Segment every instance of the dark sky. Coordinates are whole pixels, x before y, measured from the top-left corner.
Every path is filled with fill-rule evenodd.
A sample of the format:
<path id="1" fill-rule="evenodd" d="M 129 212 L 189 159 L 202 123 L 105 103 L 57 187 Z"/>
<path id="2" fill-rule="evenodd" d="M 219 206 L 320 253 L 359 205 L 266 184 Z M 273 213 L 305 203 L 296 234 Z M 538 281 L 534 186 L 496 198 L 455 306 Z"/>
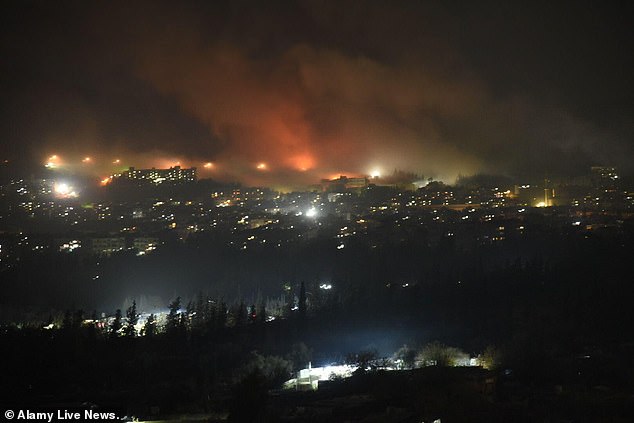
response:
<path id="1" fill-rule="evenodd" d="M 477 2 L 335 1 L 201 2 L 15 1 L 0 15 L 2 112 L 0 130 L 2 156 L 10 159 L 29 158 L 40 163 L 53 153 L 74 164 L 87 154 L 94 158 L 94 173 L 104 173 L 115 157 L 130 165 L 197 165 L 210 161 L 216 166 L 202 175 L 256 182 L 290 179 L 305 182 L 340 173 L 363 174 L 378 169 L 387 173 L 396 168 L 448 179 L 477 172 L 521 174 L 532 176 L 578 174 L 594 164 L 611 164 L 632 171 L 633 144 L 632 9 L 629 2 Z M 259 162 L 267 163 L 267 171 L 255 169 Z"/>

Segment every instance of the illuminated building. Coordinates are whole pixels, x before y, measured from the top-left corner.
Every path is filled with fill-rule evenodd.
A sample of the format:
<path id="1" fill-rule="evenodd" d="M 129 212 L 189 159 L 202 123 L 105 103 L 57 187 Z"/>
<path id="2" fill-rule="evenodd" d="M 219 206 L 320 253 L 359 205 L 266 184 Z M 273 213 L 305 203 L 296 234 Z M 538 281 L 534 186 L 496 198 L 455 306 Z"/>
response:
<path id="1" fill-rule="evenodd" d="M 133 248 L 137 251 L 137 255 L 143 255 L 155 250 L 158 243 L 158 239 L 154 237 L 140 237 L 133 240 Z"/>
<path id="2" fill-rule="evenodd" d="M 125 238 L 121 237 L 107 237 L 103 238 L 92 238 L 92 251 L 94 255 L 101 256 L 110 256 L 112 253 L 124 250 L 126 247 L 126 243 Z"/>
<path id="3" fill-rule="evenodd" d="M 592 181 L 594 188 L 605 190 L 615 190 L 619 177 L 617 173 L 617 169 L 615 167 L 597 166 L 591 167 Z"/>
<path id="4" fill-rule="evenodd" d="M 196 168 L 181 168 L 179 165 L 168 169 L 158 169 L 154 168 L 148 169 L 137 169 L 131 167 L 120 175 L 120 178 L 126 179 L 143 183 L 151 183 L 155 184 L 170 183 L 191 183 L 196 181 Z"/>

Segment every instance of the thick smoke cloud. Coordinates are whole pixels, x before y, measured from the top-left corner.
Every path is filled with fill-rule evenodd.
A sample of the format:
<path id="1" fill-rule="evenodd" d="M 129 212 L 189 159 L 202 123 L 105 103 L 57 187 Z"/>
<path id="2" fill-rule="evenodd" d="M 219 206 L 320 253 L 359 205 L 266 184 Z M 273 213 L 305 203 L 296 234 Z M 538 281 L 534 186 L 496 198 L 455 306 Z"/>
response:
<path id="1" fill-rule="evenodd" d="M 575 174 L 596 163 L 629 166 L 623 158 L 632 154 L 630 108 L 622 97 L 631 98 L 631 85 L 624 85 L 625 93 L 611 97 L 593 84 L 596 72 L 607 70 L 591 63 L 602 42 L 625 39 L 621 33 L 596 32 L 592 45 L 584 27 L 567 26 L 563 10 L 549 10 L 544 31 L 538 35 L 514 31 L 510 20 L 525 30 L 541 19 L 538 9 L 511 11 L 491 8 L 492 14 L 450 6 L 402 5 L 369 2 L 268 4 L 236 2 L 180 5 L 138 2 L 132 5 L 65 4 L 62 8 L 15 6 L 6 22 L 3 49 L 12 60 L 4 69 L 17 79 L 7 87 L 2 135 L 5 155 L 28 151 L 38 159 L 53 151 L 109 157 L 126 156 L 126 163 L 140 165 L 198 165 L 211 160 L 216 166 L 202 175 L 254 183 L 308 183 L 341 173 L 366 174 L 376 168 L 387 174 L 396 168 L 445 179 L 478 172 L 515 173 L 539 177 L 548 174 Z M 565 50 L 561 61 L 553 60 L 552 53 L 567 46 L 571 34 L 588 45 L 576 53 Z M 609 56 L 615 76 L 629 63 L 616 50 Z M 552 72 L 569 70 L 569 83 L 553 86 Z M 534 40 L 543 49 L 526 49 L 526 58 L 508 46 L 526 47 Z M 567 69 L 571 59 L 587 69 Z M 257 163 L 267 163 L 267 170 L 257 169 Z M 29 37 L 17 36 L 26 27 Z M 588 97 L 580 96 L 577 91 L 587 90 Z M 585 100 L 583 107 L 577 107 L 579 97 Z M 603 17 L 614 18 L 615 10 Z M 479 29 L 478 20 L 488 25 Z"/>

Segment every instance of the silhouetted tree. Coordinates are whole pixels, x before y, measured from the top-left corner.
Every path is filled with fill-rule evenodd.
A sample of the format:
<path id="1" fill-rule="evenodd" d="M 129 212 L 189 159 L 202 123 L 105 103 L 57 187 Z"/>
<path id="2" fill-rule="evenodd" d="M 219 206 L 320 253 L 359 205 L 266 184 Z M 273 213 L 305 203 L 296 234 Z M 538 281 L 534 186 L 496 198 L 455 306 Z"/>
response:
<path id="1" fill-rule="evenodd" d="M 167 317 L 166 325 L 165 329 L 167 334 L 173 334 L 177 332 L 179 328 L 180 324 L 181 317 L 179 311 L 180 310 L 181 298 L 177 297 L 169 306 L 169 313 Z"/>
<path id="2" fill-rule="evenodd" d="M 477 357 L 477 363 L 484 368 L 490 370 L 494 370 L 500 367 L 503 360 L 503 356 L 501 350 L 495 347 L 496 346 L 489 345 L 482 354 Z"/>
<path id="3" fill-rule="evenodd" d="M 447 346 L 437 341 L 435 341 L 425 345 L 417 355 L 417 360 L 427 367 L 431 365 L 444 367 L 449 366 L 456 366 L 468 359 L 468 355 L 457 348 Z"/>
<path id="4" fill-rule="evenodd" d="M 126 318 L 127 322 L 126 326 L 124 330 L 126 336 L 132 337 L 136 336 L 136 330 L 135 326 L 138 322 L 139 317 L 137 313 L 136 301 L 134 299 L 132 305 L 127 309 L 126 314 Z"/>
<path id="5" fill-rule="evenodd" d="M 97 314 L 95 310 L 94 309 L 91 315 L 91 321 L 89 325 L 88 326 L 87 332 L 90 339 L 92 339 L 96 338 L 97 332 L 97 321 L 98 319 Z"/>
<path id="6" fill-rule="evenodd" d="M 307 345 L 302 342 L 292 344 L 290 353 L 287 355 L 287 359 L 292 363 L 294 371 L 298 371 L 302 369 L 307 367 L 312 357 L 312 350 L 306 346 Z"/>
<path id="7" fill-rule="evenodd" d="M 122 327 L 122 313 L 120 309 L 116 309 L 115 317 L 111 325 L 111 327 L 110 334 L 112 338 L 115 338 L 119 336 L 119 332 Z"/>
<path id="8" fill-rule="evenodd" d="M 408 347 L 407 345 L 403 345 L 395 354 L 395 359 L 400 362 L 400 368 L 410 369 L 415 366 L 417 353 L 416 349 Z"/>
<path id="9" fill-rule="evenodd" d="M 182 320 L 182 324 L 185 328 L 189 328 L 191 329 L 193 322 L 195 314 L 196 316 L 194 302 L 190 300 L 187 305 L 186 307 L 185 314 L 184 318 Z"/>
<path id="10" fill-rule="evenodd" d="M 80 310 L 76 310 L 73 314 L 72 324 L 72 328 L 75 330 L 79 330 L 81 327 L 82 323 L 84 319 L 84 314 L 83 310 L 79 309 Z"/>
<path id="11" fill-rule="evenodd" d="M 264 301 L 262 301 L 260 305 L 259 309 L 257 313 L 257 321 L 261 323 L 265 323 L 266 321 L 266 306 Z"/>
<path id="12" fill-rule="evenodd" d="M 377 362 L 379 359 L 378 352 L 375 350 L 365 350 L 355 354 L 348 354 L 346 358 L 346 364 L 358 367 L 356 371 L 362 373 L 368 370 L 376 370 L 377 366 Z"/>
<path id="13" fill-rule="evenodd" d="M 156 322 L 154 314 L 150 314 L 147 319 L 142 330 L 144 336 L 151 338 L 152 337 L 156 334 Z"/>
<path id="14" fill-rule="evenodd" d="M 217 328 L 220 329 L 224 328 L 226 326 L 227 318 L 227 306 L 225 302 L 221 300 L 219 307 L 217 317 Z"/>
<path id="15" fill-rule="evenodd" d="M 245 305 L 243 301 L 241 301 L 236 311 L 235 312 L 234 319 L 235 325 L 236 327 L 240 327 L 244 326 L 246 322 L 247 314 Z"/>
<path id="16" fill-rule="evenodd" d="M 205 321 L 207 317 L 207 309 L 205 303 L 205 299 L 201 291 L 197 296 L 195 305 L 194 309 L 194 313 L 192 317 L 192 328 L 196 330 L 202 330 L 204 327 Z"/>

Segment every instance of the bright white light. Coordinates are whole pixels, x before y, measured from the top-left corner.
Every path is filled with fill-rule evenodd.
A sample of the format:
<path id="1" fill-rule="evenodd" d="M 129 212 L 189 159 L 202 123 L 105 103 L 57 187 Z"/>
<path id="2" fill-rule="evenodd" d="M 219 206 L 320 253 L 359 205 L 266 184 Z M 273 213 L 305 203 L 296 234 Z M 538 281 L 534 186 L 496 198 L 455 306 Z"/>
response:
<path id="1" fill-rule="evenodd" d="M 337 247 L 338 250 L 340 250 L 346 247 L 345 246 L 344 244 L 339 244 Z"/>
<path id="2" fill-rule="evenodd" d="M 77 193 L 74 191 L 73 187 L 68 184 L 63 182 L 58 182 L 60 183 L 55 183 L 53 189 L 56 195 L 63 198 L 77 197 Z"/>
<path id="3" fill-rule="evenodd" d="M 71 188 L 68 184 L 64 183 L 56 183 L 54 187 L 54 189 L 56 193 L 64 196 L 69 194 L 71 192 Z"/>
<path id="4" fill-rule="evenodd" d="M 319 285 L 319 288 L 323 290 L 328 290 L 332 289 L 332 286 L 333 285 L 324 283 Z"/>
<path id="5" fill-rule="evenodd" d="M 312 207 L 306 211 L 306 216 L 311 218 L 316 217 L 317 213 L 317 210 L 313 207 Z"/>
<path id="6" fill-rule="evenodd" d="M 376 169 L 373 169 L 370 174 L 371 178 L 380 178 L 381 174 L 380 170 Z"/>

